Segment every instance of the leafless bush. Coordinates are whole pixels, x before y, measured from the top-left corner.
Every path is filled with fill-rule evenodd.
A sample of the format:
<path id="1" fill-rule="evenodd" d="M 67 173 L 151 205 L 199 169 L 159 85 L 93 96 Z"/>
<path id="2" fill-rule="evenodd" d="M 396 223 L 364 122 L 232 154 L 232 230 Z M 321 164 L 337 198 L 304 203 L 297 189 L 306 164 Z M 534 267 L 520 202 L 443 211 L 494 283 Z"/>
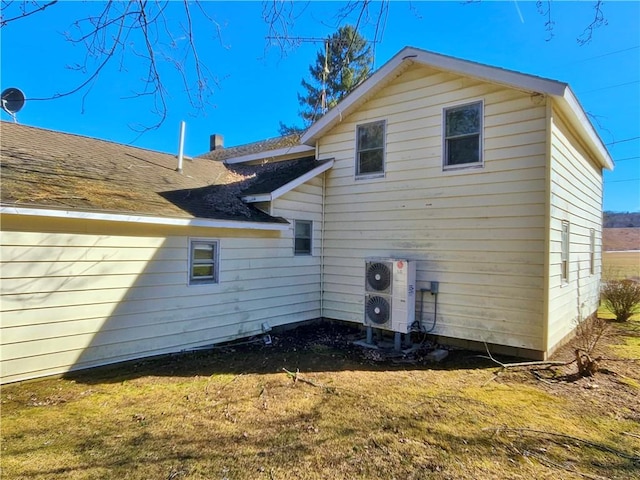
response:
<path id="1" fill-rule="evenodd" d="M 599 318 L 595 313 L 585 319 L 579 319 L 577 323 L 576 334 L 576 346 L 575 353 L 579 376 L 593 376 L 598 370 L 600 357 L 594 358 L 593 355 L 600 340 L 606 332 L 609 326 L 608 322 L 605 319 Z"/>
<path id="2" fill-rule="evenodd" d="M 611 280 L 605 283 L 601 291 L 601 297 L 605 307 L 609 310 L 616 316 L 616 320 L 622 322 L 627 321 L 631 316 L 640 311 L 640 282 L 629 279 Z"/>

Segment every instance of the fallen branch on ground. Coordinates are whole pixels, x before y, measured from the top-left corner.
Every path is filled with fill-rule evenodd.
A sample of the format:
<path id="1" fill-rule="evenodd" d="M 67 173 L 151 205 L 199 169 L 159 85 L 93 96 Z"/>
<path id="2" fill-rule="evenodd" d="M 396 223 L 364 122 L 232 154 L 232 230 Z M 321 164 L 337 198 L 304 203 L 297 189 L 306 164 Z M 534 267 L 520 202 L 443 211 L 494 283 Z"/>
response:
<path id="1" fill-rule="evenodd" d="M 482 430 L 493 430 L 496 435 L 502 432 L 521 433 L 532 433 L 568 439 L 595 448 L 599 450 L 608 452 L 623 458 L 631 460 L 635 462 L 640 462 L 640 455 L 634 454 L 629 454 L 613 448 L 576 437 L 570 435 L 527 428 L 491 427 L 493 428 L 485 428 Z"/>
<path id="2" fill-rule="evenodd" d="M 334 392 L 335 388 L 314 382 L 314 381 L 307 379 L 303 377 L 299 374 L 299 369 L 296 369 L 296 372 L 292 372 L 283 367 L 282 369 L 293 381 L 295 383 L 299 381 L 301 382 L 317 388 L 320 388 L 329 392 Z"/>
<path id="3" fill-rule="evenodd" d="M 608 477 L 597 476 L 585 473 L 561 464 L 554 462 L 547 457 L 537 452 L 529 451 L 526 455 L 532 456 L 542 463 L 548 467 L 554 467 L 581 476 L 590 480 L 609 480 Z"/>
<path id="4" fill-rule="evenodd" d="M 244 373 L 241 373 L 237 375 L 232 379 L 221 386 L 219 387 L 218 391 L 221 391 L 244 375 Z M 210 384 L 213 377 L 213 375 L 212 375 L 207 382 L 204 389 L 205 396 L 208 396 Z"/>
<path id="5" fill-rule="evenodd" d="M 512 363 L 505 363 L 501 362 L 493 357 L 490 352 L 488 346 L 485 341 L 484 343 L 488 356 L 478 355 L 478 357 L 488 359 L 499 365 L 502 369 L 518 367 L 539 366 L 566 366 L 572 364 L 577 360 L 565 361 L 532 361 Z"/>
<path id="6" fill-rule="evenodd" d="M 599 357 L 601 361 L 621 362 L 636 362 L 640 361 L 640 358 L 619 358 L 603 357 Z"/>

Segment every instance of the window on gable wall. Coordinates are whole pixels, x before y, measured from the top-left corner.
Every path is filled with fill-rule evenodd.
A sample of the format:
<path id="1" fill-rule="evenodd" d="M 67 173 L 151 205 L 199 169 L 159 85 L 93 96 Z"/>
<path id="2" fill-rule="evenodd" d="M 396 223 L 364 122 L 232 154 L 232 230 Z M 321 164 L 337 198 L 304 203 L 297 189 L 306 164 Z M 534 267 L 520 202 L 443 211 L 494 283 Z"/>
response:
<path id="1" fill-rule="evenodd" d="M 380 174 L 384 174 L 385 148 L 385 121 L 378 121 L 370 123 L 364 124 L 357 126 L 356 155 L 356 176 L 363 176 Z"/>
<path id="2" fill-rule="evenodd" d="M 561 240 L 561 278 L 563 283 L 567 283 L 569 276 L 569 240 L 570 242 L 569 233 L 569 221 L 562 221 Z"/>
<path id="3" fill-rule="evenodd" d="M 214 240 L 190 240 L 190 269 L 189 284 L 209 284 L 218 283 L 218 242 Z"/>
<path id="4" fill-rule="evenodd" d="M 294 255 L 311 255 L 312 251 L 312 222 L 304 220 L 295 220 L 294 225 Z"/>
<path id="5" fill-rule="evenodd" d="M 483 105 L 481 101 L 469 104 L 444 109 L 444 142 L 443 163 L 445 169 L 449 168 L 469 166 L 481 166 L 483 161 L 482 152 L 482 142 Z"/>

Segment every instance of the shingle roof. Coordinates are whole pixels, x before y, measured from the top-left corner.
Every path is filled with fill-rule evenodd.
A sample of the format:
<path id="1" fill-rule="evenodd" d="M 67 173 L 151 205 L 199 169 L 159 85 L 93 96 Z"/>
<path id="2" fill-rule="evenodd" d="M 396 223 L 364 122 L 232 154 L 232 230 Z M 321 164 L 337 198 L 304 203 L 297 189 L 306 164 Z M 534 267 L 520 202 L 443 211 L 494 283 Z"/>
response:
<path id="1" fill-rule="evenodd" d="M 230 158 L 239 157 L 262 152 L 301 145 L 299 144 L 300 134 L 292 134 L 263 140 L 251 143 L 228 148 L 221 148 L 202 154 L 197 158 L 203 158 L 220 161 L 226 160 Z"/>
<path id="2" fill-rule="evenodd" d="M 318 165 L 312 157 L 258 165 L 244 165 L 228 166 L 221 162 L 200 158 L 183 161 L 183 173 L 176 172 L 177 158 L 172 155 L 81 136 L 3 122 L 0 125 L 1 164 L 0 185 L 2 205 L 41 207 L 160 216 L 268 222 L 285 222 L 285 220 L 273 217 L 243 202 L 240 197 L 248 191 L 279 188 Z"/>
<path id="3" fill-rule="evenodd" d="M 197 217 L 201 217 L 206 214 L 207 210 L 213 209 L 217 210 L 216 218 L 227 219 L 248 219 L 255 220 L 256 210 L 252 205 L 236 200 L 243 196 L 259 193 L 269 193 L 292 181 L 310 171 L 318 165 L 313 156 L 307 158 L 255 165 L 235 165 L 227 166 L 228 172 L 240 180 L 230 182 L 211 185 L 196 189 L 176 190 L 160 194 L 165 198 L 186 211 Z"/>

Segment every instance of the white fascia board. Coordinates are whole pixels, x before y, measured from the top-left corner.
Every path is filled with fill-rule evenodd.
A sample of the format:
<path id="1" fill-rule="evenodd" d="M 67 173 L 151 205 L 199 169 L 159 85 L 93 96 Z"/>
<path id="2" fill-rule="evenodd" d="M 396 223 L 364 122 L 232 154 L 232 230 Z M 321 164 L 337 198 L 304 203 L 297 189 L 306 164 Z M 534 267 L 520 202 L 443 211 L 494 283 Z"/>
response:
<path id="1" fill-rule="evenodd" d="M 310 180 L 320 174 L 326 171 L 332 167 L 334 163 L 334 159 L 331 159 L 303 175 L 299 177 L 268 194 L 241 197 L 244 202 L 251 203 L 265 201 L 271 201 L 276 199 Z"/>
<path id="2" fill-rule="evenodd" d="M 561 98 L 559 103 L 564 103 L 566 106 L 565 110 L 569 110 L 569 118 L 574 120 L 574 125 L 584 138 L 603 168 L 610 170 L 614 169 L 614 163 L 607 149 L 599 135 L 588 118 L 585 112 L 571 88 L 567 86 L 565 91 Z"/>
<path id="3" fill-rule="evenodd" d="M 351 112 L 353 106 L 358 104 L 361 99 L 376 89 L 384 85 L 386 81 L 397 76 L 412 63 L 416 63 L 459 74 L 475 77 L 495 83 L 523 90 L 560 96 L 564 94 L 566 84 L 553 80 L 508 70 L 434 53 L 411 47 L 405 47 L 337 105 L 309 128 L 301 138 L 299 142 L 313 146 L 320 136 Z"/>
<path id="4" fill-rule="evenodd" d="M 272 200 L 272 196 L 269 192 L 268 194 L 265 194 L 253 195 L 241 197 L 241 200 L 247 203 L 268 202 Z"/>
<path id="5" fill-rule="evenodd" d="M 217 228 L 260 230 L 271 230 L 284 231 L 290 228 L 290 223 L 245 222 L 241 221 L 194 218 L 160 217 L 107 213 L 62 210 L 8 206 L 0 206 L 0 214 L 13 215 L 21 215 L 73 219 L 108 221 L 175 226 Z"/>
<path id="6" fill-rule="evenodd" d="M 562 95 L 567 84 L 558 81 L 483 64 L 416 49 L 411 48 L 415 53 L 414 61 L 428 66 L 478 78 L 523 90 L 548 94 L 553 95 Z"/>
<path id="7" fill-rule="evenodd" d="M 279 149 L 269 150 L 262 152 L 237 157 L 233 157 L 225 160 L 224 163 L 231 164 L 243 163 L 260 160 L 279 157 L 287 155 L 310 153 L 314 152 L 314 148 L 307 145 L 295 145 L 297 146 L 287 147 Z"/>

